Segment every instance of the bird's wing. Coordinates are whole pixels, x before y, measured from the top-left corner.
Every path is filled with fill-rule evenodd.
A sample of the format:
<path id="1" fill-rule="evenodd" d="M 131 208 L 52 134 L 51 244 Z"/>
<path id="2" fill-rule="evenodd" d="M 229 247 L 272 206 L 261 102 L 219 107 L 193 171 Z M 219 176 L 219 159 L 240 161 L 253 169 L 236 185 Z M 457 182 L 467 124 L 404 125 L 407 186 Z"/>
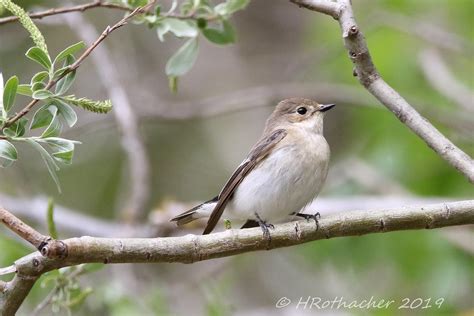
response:
<path id="1" fill-rule="evenodd" d="M 210 216 L 203 234 L 209 234 L 214 229 L 222 214 L 229 200 L 232 196 L 238 186 L 249 173 L 269 154 L 270 154 L 274 147 L 287 135 L 287 131 L 283 129 L 279 129 L 274 131 L 271 135 L 259 141 L 250 152 L 246 160 L 240 164 L 238 168 L 234 172 L 223 188 L 218 197 L 218 202 Z"/>

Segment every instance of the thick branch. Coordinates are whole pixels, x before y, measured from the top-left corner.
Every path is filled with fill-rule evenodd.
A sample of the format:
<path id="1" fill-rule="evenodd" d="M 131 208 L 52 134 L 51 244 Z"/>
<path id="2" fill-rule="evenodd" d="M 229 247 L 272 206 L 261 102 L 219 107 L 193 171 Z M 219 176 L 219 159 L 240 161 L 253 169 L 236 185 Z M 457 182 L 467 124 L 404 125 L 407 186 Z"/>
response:
<path id="1" fill-rule="evenodd" d="M 336 3 L 329 1 L 289 0 L 309 9 L 334 16 L 334 12 L 328 13 L 327 6 L 337 4 L 341 14 L 337 17 L 340 25 L 345 45 L 351 59 L 355 66 L 355 74 L 362 85 L 383 104 L 396 115 L 399 120 L 407 126 L 424 141 L 431 148 L 451 165 L 467 177 L 470 182 L 474 184 L 474 160 L 451 142 L 413 108 L 408 102 L 383 80 L 377 71 L 373 63 L 364 37 L 356 23 L 352 10 L 350 0 L 340 0 Z"/>
<path id="2" fill-rule="evenodd" d="M 36 281 L 38 277 L 34 276 L 23 276 L 17 273 L 12 281 L 6 283 L 4 286 L 2 291 L 0 291 L 0 315 L 5 316 L 15 315 L 17 310 L 21 305 L 30 291 Z"/>
<path id="3" fill-rule="evenodd" d="M 44 246 L 43 254 L 35 252 L 16 261 L 14 266 L 16 273 L 14 280 L 6 285 L 6 289 L 0 296 L 0 311 L 5 311 L 7 307 L 14 312 L 26 295 L 34 282 L 43 273 L 66 266 L 97 262 L 108 263 L 146 263 L 173 262 L 188 263 L 229 256 L 252 251 L 263 250 L 292 246 L 320 239 L 413 229 L 428 229 L 459 225 L 474 224 L 474 200 L 465 201 L 382 210 L 357 211 L 325 217 L 319 221 L 319 230 L 313 221 L 305 221 L 291 222 L 275 226 L 271 233 L 271 239 L 263 238 L 260 228 L 233 230 L 207 235 L 188 235 L 181 237 L 153 238 L 101 238 L 89 237 L 73 238 L 60 241 L 66 248 L 57 249 L 58 243 Z"/>
<path id="4" fill-rule="evenodd" d="M 103 8 L 111 8 L 120 10 L 125 11 L 133 11 L 133 8 L 132 8 L 118 4 L 112 3 L 103 2 L 99 0 L 90 3 L 68 7 L 62 8 L 54 8 L 39 12 L 29 13 L 29 17 L 33 19 L 40 19 L 44 17 L 72 12 L 83 12 L 90 9 L 102 7 Z M 17 21 L 19 17 L 13 16 L 2 18 L 0 20 L 0 25 L 9 23 Z"/>
<path id="5" fill-rule="evenodd" d="M 63 259 L 47 258 L 38 253 L 33 254 L 23 258 L 15 263 L 18 273 L 35 276 L 56 268 L 84 263 L 99 262 L 109 263 L 168 262 L 188 263 L 233 255 L 246 252 L 286 247 L 320 239 L 413 229 L 429 229 L 457 225 L 474 224 L 474 200 L 464 201 L 398 208 L 384 210 L 356 211 L 330 216 L 320 219 L 318 229 L 313 221 L 305 221 L 291 222 L 275 226 L 271 233 L 271 241 L 264 239 L 260 228 L 233 230 L 207 235 L 188 235 L 181 237 L 153 238 L 101 238 L 89 237 L 73 238 L 62 241 L 68 250 Z"/>

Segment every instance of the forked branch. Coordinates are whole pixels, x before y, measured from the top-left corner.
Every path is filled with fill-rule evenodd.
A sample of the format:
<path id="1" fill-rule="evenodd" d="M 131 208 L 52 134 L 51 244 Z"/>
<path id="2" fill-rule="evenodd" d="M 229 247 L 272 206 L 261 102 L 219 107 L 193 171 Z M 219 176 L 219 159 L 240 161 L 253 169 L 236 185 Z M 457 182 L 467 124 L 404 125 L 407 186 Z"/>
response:
<path id="1" fill-rule="evenodd" d="M 460 172 L 472 183 L 474 183 L 474 160 L 454 144 L 441 133 L 427 120 L 416 111 L 402 96 L 383 80 L 372 61 L 367 44 L 363 35 L 355 20 L 350 0 L 339 0 L 335 2 L 327 0 L 289 0 L 302 7 L 329 15 L 338 20 L 342 33 L 343 40 L 349 56 L 355 66 L 354 73 L 362 85 L 374 96 L 392 112 L 396 115 L 399 120 L 408 127 L 441 157 Z"/>

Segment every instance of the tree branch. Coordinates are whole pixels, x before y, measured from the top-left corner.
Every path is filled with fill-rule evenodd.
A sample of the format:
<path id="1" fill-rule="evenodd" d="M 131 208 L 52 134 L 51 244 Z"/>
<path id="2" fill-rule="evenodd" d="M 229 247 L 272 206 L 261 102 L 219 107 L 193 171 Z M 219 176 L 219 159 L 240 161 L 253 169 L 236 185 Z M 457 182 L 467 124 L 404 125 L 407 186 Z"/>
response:
<path id="1" fill-rule="evenodd" d="M 4 286 L 3 291 L 0 291 L 0 315 L 5 316 L 15 315 L 17 311 L 23 302 L 38 278 L 38 276 L 25 276 L 20 274 L 16 274 L 11 282 L 7 282 Z"/>
<path id="2" fill-rule="evenodd" d="M 126 181 L 130 190 L 125 204 L 121 210 L 120 218 L 130 224 L 134 224 L 143 219 L 146 206 L 150 196 L 150 164 L 145 146 L 139 131 L 138 125 L 139 125 L 137 116 L 130 103 L 126 90 L 121 83 L 115 66 L 111 60 L 111 54 L 107 50 L 106 45 L 97 48 L 95 53 L 92 57 L 92 61 L 97 69 L 97 74 L 101 81 L 114 105 L 114 109 L 113 113 L 121 135 L 121 142 L 122 148 L 126 155 L 128 163 L 126 168 L 129 175 Z M 86 42 L 92 42 L 98 35 L 93 25 L 87 22 L 85 18 L 79 14 L 64 16 L 64 19 L 71 29 L 75 31 L 79 37 Z M 81 28 L 76 27 L 81 24 Z"/>
<path id="3" fill-rule="evenodd" d="M 29 17 L 33 19 L 41 19 L 48 16 L 62 14 L 72 12 L 83 12 L 90 9 L 97 8 L 109 8 L 116 9 L 124 11 L 128 11 L 130 12 L 134 10 L 132 8 L 118 4 L 112 3 L 102 2 L 101 0 L 97 0 L 86 4 L 73 6 L 64 8 L 54 8 L 43 11 L 33 13 L 29 13 Z M 17 21 L 19 17 L 13 16 L 2 18 L 0 20 L 0 25 L 9 23 Z"/>
<path id="4" fill-rule="evenodd" d="M 36 279 L 46 272 L 63 267 L 85 263 L 147 263 L 172 262 L 189 263 L 234 255 L 247 252 L 292 246 L 316 240 L 347 236 L 357 236 L 366 234 L 413 229 L 428 229 L 459 225 L 474 224 L 474 200 L 380 210 L 350 212 L 326 217 L 319 220 L 319 230 L 313 221 L 298 221 L 277 225 L 271 232 L 271 239 L 263 238 L 260 228 L 232 230 L 206 235 L 188 235 L 180 237 L 154 238 L 105 238 L 87 237 L 73 238 L 46 244 L 41 252 L 35 252 L 16 261 L 14 265 L 16 273 L 15 278 L 5 286 L 0 298 L 0 310 L 6 315 L 13 314 L 19 306 Z"/>
<path id="5" fill-rule="evenodd" d="M 37 249 L 41 249 L 42 245 L 46 244 L 50 239 L 48 236 L 43 235 L 22 221 L 6 210 L 2 207 L 0 207 L 0 221 L 11 230 L 23 239 L 27 241 L 31 244 Z"/>
<path id="6" fill-rule="evenodd" d="M 472 183 L 474 183 L 474 160 L 451 142 L 423 117 L 400 95 L 382 79 L 372 61 L 364 36 L 357 25 L 354 17 L 350 0 L 339 0 L 337 3 L 329 1 L 317 0 L 289 0 L 292 2 L 309 9 L 330 15 L 338 19 L 340 25 L 345 46 L 355 67 L 354 72 L 361 84 L 373 95 L 392 112 L 396 115 L 398 119 L 408 127 L 442 158 L 464 175 Z M 327 8 L 331 8 L 330 12 Z"/>

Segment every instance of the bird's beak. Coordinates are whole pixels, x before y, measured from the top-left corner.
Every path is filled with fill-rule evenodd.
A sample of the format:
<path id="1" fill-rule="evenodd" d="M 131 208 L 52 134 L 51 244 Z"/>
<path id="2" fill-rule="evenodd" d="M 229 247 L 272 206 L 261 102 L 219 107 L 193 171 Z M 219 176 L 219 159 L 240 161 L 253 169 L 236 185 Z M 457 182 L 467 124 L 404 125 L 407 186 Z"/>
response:
<path id="1" fill-rule="evenodd" d="M 337 104 L 323 104 L 321 105 L 320 106 L 319 111 L 324 112 L 325 112 L 334 107 Z"/>

